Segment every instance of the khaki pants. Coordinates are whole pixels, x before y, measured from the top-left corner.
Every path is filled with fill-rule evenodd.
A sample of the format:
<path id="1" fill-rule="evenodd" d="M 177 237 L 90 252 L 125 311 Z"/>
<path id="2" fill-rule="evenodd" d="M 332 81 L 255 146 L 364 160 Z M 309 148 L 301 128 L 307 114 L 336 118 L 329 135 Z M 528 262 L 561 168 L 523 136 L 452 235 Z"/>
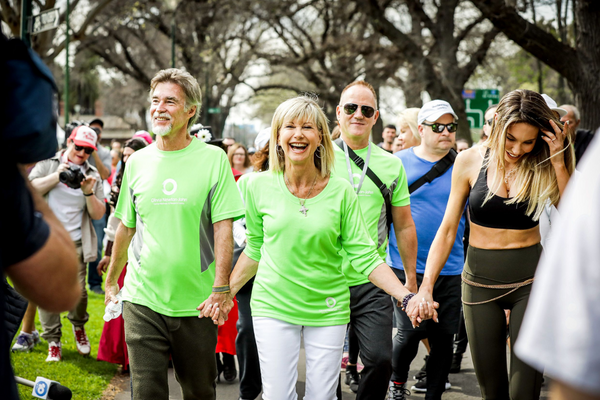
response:
<path id="1" fill-rule="evenodd" d="M 85 282 L 87 271 L 86 263 L 83 262 L 82 247 L 81 241 L 76 241 L 75 244 L 79 262 L 78 278 L 82 293 L 81 299 L 74 309 L 70 310 L 67 316 L 72 325 L 77 327 L 82 326 L 89 320 L 89 316 L 87 312 L 88 295 L 85 286 Z M 54 341 L 56 342 L 60 341 L 62 334 L 62 326 L 60 314 L 47 311 L 39 307 L 39 318 L 44 331 L 40 336 L 48 342 Z"/>
<path id="2" fill-rule="evenodd" d="M 131 372 L 132 400 L 169 400 L 167 372 L 169 359 L 171 355 L 177 381 L 180 383 L 184 400 L 216 400 L 215 381 L 217 377 L 217 371 L 215 353 L 218 329 L 210 318 L 186 317 L 169 317 L 158 313 L 144 306 L 125 301 L 123 309 L 123 317 L 125 325 L 125 338 L 128 350 Z"/>

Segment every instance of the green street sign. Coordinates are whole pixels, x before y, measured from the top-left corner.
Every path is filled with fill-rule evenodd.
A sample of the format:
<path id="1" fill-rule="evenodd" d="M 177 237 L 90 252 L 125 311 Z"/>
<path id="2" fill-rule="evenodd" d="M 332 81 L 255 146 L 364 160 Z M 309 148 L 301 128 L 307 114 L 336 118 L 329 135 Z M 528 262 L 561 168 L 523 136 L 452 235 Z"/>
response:
<path id="1" fill-rule="evenodd" d="M 219 114 L 221 113 L 221 109 L 218 107 L 211 107 L 209 108 L 208 109 L 208 114 Z"/>
<path id="2" fill-rule="evenodd" d="M 462 96 L 465 102 L 466 113 L 470 128 L 474 128 L 479 129 L 483 128 L 484 122 L 484 114 L 488 107 L 499 102 L 500 98 L 500 94 L 498 89 L 463 89 Z"/>

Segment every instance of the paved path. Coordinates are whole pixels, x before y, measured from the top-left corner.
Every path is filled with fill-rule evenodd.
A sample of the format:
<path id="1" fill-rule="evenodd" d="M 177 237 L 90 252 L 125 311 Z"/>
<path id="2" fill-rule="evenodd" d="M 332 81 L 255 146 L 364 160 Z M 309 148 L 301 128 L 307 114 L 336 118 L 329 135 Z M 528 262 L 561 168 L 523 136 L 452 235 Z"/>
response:
<path id="1" fill-rule="evenodd" d="M 461 373 L 457 374 L 450 374 L 449 379 L 453 387 L 444 393 L 443 400 L 476 400 L 480 399 L 480 391 L 476 379 L 469 352 L 467 352 L 463 360 Z M 238 388 L 239 382 L 237 379 L 231 383 L 224 383 L 222 382 L 217 385 L 217 400 L 238 400 Z M 304 374 L 305 365 L 304 350 L 301 353 L 299 367 L 299 381 L 297 385 L 298 398 L 302 399 L 304 395 L 305 372 Z M 169 369 L 169 376 L 170 399 L 182 399 L 179 385 L 174 377 L 173 370 Z M 425 353 L 424 347 L 421 345 L 417 356 L 411 366 L 410 378 L 412 378 L 421 367 L 424 359 Z M 124 386 L 125 390 L 116 396 L 114 400 L 131 400 L 131 394 L 129 388 L 129 379 Z M 343 400 L 354 400 L 355 396 L 346 385 L 342 385 L 343 395 Z M 546 377 L 546 384 L 543 388 L 541 400 L 548 400 L 548 378 Z M 414 393 L 408 398 L 417 399 L 424 399 L 424 394 Z M 411 387 L 416 381 L 410 380 L 407 385 Z"/>

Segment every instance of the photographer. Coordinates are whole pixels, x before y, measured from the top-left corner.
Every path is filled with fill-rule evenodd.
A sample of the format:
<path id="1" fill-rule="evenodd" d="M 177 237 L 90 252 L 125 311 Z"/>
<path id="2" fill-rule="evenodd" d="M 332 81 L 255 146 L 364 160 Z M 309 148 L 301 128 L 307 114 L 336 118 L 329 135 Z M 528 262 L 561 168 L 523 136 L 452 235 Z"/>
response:
<path id="1" fill-rule="evenodd" d="M 68 232 L 76 248 L 79 259 L 79 279 L 82 289 L 82 298 L 75 308 L 69 312 L 68 317 L 72 324 L 78 352 L 84 356 L 90 354 L 90 345 L 83 326 L 89 318 L 87 311 L 87 293 L 85 289 L 86 263 L 97 259 L 97 238 L 91 219 L 99 219 L 104 215 L 105 207 L 103 202 L 102 181 L 96 169 L 87 162 L 90 155 L 96 149 L 97 135 L 91 128 L 84 126 L 77 126 L 67 140 L 67 149 L 58 153 L 53 158 L 37 163 L 29 177 L 32 185 L 37 192 L 45 197 L 51 209 Z M 49 352 L 46 361 L 58 361 L 62 360 L 61 345 L 61 323 L 59 314 L 40 309 L 40 321 L 44 330 L 42 336 L 49 344 Z"/>

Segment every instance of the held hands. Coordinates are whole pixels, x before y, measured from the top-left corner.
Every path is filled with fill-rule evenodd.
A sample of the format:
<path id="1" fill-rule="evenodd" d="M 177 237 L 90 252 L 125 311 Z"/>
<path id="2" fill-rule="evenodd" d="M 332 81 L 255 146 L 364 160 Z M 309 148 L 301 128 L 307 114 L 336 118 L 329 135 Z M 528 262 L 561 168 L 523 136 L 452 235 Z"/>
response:
<path id="1" fill-rule="evenodd" d="M 233 307 L 233 298 L 230 293 L 212 293 L 209 298 L 200 304 L 197 308 L 200 312 L 199 318 L 207 317 L 212 318 L 214 325 L 223 325 L 228 318 L 228 314 Z"/>
<path id="2" fill-rule="evenodd" d="M 432 319 L 436 322 L 439 322 L 436 309 L 439 308 L 439 304 L 433 300 L 431 293 L 420 291 L 408 302 L 405 312 L 411 321 L 413 327 L 418 327 L 423 320 Z"/>

